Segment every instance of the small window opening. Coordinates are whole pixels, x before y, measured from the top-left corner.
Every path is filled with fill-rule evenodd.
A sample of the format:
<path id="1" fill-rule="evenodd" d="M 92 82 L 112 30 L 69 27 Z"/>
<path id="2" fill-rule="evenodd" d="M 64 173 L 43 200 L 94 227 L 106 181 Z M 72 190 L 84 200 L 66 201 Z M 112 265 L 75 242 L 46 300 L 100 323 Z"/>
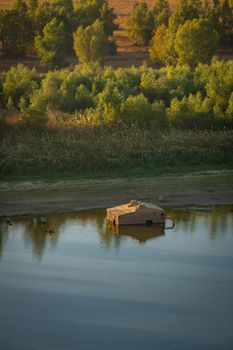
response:
<path id="1" fill-rule="evenodd" d="M 152 226 L 153 225 L 153 221 L 151 220 L 147 220 L 146 222 L 146 226 Z"/>

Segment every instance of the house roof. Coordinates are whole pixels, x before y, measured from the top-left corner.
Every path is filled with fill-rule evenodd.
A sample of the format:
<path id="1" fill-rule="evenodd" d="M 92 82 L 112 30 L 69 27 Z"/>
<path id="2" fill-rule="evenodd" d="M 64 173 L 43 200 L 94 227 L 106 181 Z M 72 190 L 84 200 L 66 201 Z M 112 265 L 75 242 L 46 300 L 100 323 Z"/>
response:
<path id="1" fill-rule="evenodd" d="M 108 212 L 111 212 L 118 216 L 136 212 L 137 211 L 141 209 L 144 210 L 146 209 L 160 211 L 160 212 L 164 212 L 164 210 L 154 204 L 146 202 L 142 202 L 137 200 L 131 200 L 131 202 L 118 206 L 107 209 Z"/>

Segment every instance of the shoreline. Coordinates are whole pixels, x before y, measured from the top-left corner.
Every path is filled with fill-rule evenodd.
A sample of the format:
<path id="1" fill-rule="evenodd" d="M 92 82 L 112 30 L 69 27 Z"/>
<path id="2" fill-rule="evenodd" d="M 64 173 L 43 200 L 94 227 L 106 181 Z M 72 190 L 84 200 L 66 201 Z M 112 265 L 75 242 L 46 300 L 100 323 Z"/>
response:
<path id="1" fill-rule="evenodd" d="M 0 217 L 4 216 L 58 213 L 72 212 L 87 209 L 111 207 L 135 199 L 152 202 L 162 207 L 186 205 L 216 205 L 233 204 L 233 171 L 218 171 L 209 173 L 199 174 L 194 173 L 180 176 L 175 176 L 148 178 L 117 179 L 85 180 L 68 180 L 53 182 L 34 181 L 12 182 L 0 182 Z"/>

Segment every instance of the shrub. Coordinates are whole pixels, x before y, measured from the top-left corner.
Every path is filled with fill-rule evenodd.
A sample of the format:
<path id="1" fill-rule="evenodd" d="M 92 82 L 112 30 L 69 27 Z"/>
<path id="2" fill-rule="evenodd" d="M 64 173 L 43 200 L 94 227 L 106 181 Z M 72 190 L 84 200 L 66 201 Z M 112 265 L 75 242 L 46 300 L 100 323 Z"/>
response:
<path id="1" fill-rule="evenodd" d="M 5 80 L 3 84 L 3 93 L 6 101 L 11 100 L 14 107 L 19 108 L 20 99 L 24 97 L 25 104 L 28 105 L 29 101 L 29 97 L 32 93 L 38 86 L 38 75 L 35 69 L 31 70 L 21 64 L 18 64 L 17 67 L 13 67 L 7 72 L 5 76 Z"/>
<path id="2" fill-rule="evenodd" d="M 133 124 L 144 125 L 152 123 L 153 120 L 159 123 L 158 121 L 160 117 L 162 118 L 164 114 L 164 105 L 161 103 L 157 103 L 151 104 L 145 96 L 142 93 L 136 96 L 129 96 L 126 100 L 122 105 L 121 110 L 121 118 L 124 123 L 129 124 Z"/>
<path id="3" fill-rule="evenodd" d="M 208 129 L 216 126 L 215 120 L 214 120 L 212 112 L 212 106 L 211 101 L 207 98 L 203 99 L 200 93 L 195 94 L 197 95 L 192 95 L 192 94 L 188 97 L 183 97 L 181 101 L 176 98 L 172 100 L 171 105 L 167 110 L 168 119 L 172 126 L 184 129 L 201 129 L 206 128 Z"/>
<path id="4" fill-rule="evenodd" d="M 108 82 L 110 83 L 107 83 L 104 89 L 98 96 L 98 101 L 95 119 L 99 121 L 113 122 L 120 121 L 120 110 L 124 97 L 120 91 L 117 87 L 113 82 Z"/>
<path id="5" fill-rule="evenodd" d="M 42 128 L 46 125 L 47 119 L 46 108 L 47 110 L 47 99 L 43 94 L 41 90 L 36 90 L 38 91 L 35 91 L 31 98 L 30 104 L 29 108 L 25 111 L 23 113 L 23 121 L 29 126 L 36 129 L 38 128 Z"/>

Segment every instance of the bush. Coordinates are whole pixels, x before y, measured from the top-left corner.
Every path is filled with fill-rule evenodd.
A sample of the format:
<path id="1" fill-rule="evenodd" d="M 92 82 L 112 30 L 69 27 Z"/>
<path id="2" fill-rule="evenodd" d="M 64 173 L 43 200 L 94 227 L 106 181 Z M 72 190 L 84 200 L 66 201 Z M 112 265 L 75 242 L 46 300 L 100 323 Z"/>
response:
<path id="1" fill-rule="evenodd" d="M 23 97 L 25 105 L 28 105 L 30 96 L 33 92 L 38 86 L 39 77 L 35 69 L 31 70 L 21 64 L 18 64 L 17 67 L 13 67 L 7 72 L 5 76 L 5 80 L 3 84 L 3 92 L 5 99 L 5 101 L 9 101 L 9 98 L 12 102 L 14 107 L 19 108 L 20 101 Z"/>
<path id="2" fill-rule="evenodd" d="M 184 97 L 181 101 L 176 98 L 172 100 L 170 108 L 168 108 L 167 112 L 169 121 L 173 127 L 176 127 L 184 129 L 201 129 L 205 128 L 208 129 L 216 127 L 216 122 L 213 117 L 211 101 L 207 98 L 203 99 L 200 93 L 195 94 L 197 95 L 191 95 L 188 97 Z"/>
<path id="3" fill-rule="evenodd" d="M 40 128 L 38 129 L 44 128 L 47 122 L 47 115 L 46 111 L 47 107 L 47 99 L 43 94 L 41 90 L 38 90 L 32 95 L 29 108 L 25 111 L 23 113 L 23 120 L 26 124 L 32 128 L 36 129 Z"/>
<path id="4" fill-rule="evenodd" d="M 165 119 L 165 109 L 163 104 L 161 101 L 160 103 L 156 102 L 152 105 L 145 96 L 141 93 L 140 95 L 134 96 L 129 96 L 126 100 L 122 105 L 121 110 L 121 118 L 124 123 L 129 124 L 137 124 L 141 126 L 150 124 L 154 121 L 159 127 L 163 119 Z"/>

